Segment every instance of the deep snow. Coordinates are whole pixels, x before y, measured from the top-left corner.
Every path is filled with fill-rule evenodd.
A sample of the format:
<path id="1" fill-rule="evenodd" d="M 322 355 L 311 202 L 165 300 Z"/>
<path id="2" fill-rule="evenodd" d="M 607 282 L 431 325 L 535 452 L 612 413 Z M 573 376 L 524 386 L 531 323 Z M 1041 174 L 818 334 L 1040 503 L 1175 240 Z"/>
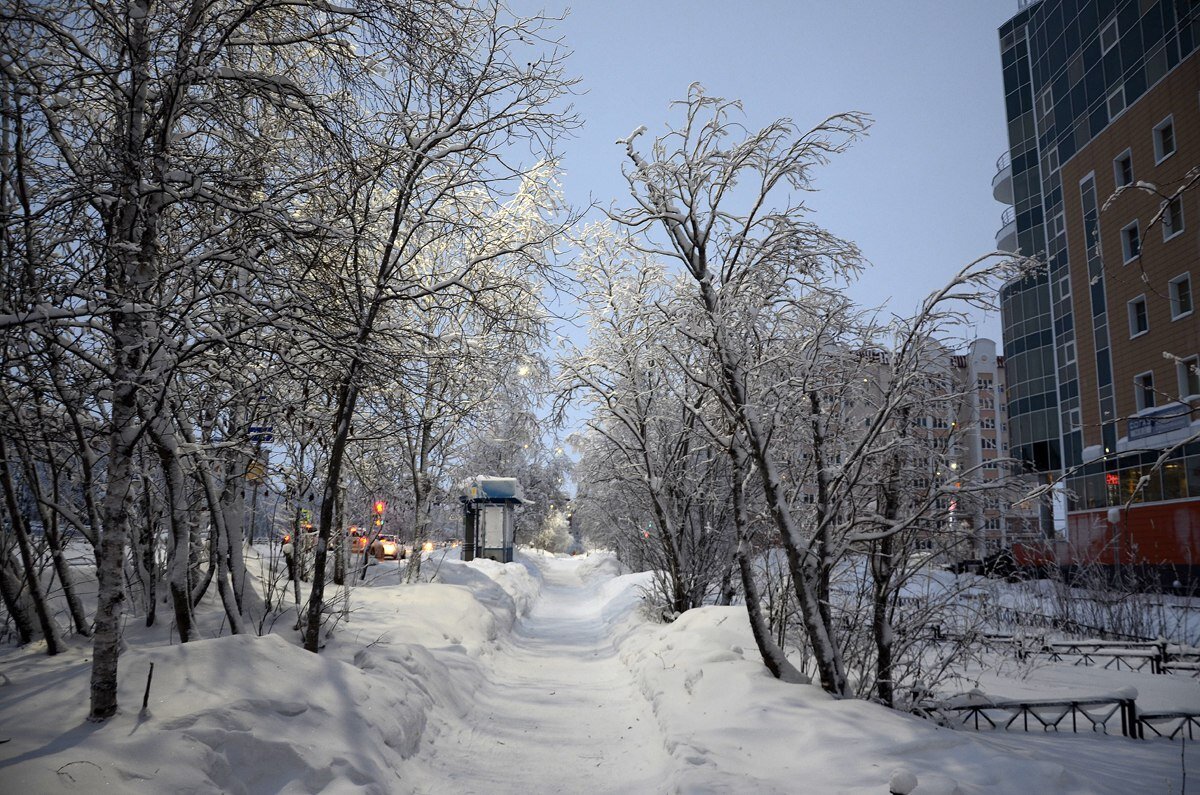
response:
<path id="1" fill-rule="evenodd" d="M 121 661 L 121 713 L 101 726 L 86 724 L 89 646 L 80 643 L 53 659 L 36 647 L 0 651 L 0 740 L 0 793 L 111 792 L 639 793 L 644 792 L 887 793 L 889 782 L 916 776 L 915 793 L 1178 793 L 1184 764 L 1189 770 L 1189 791 L 1200 792 L 1200 755 L 1190 743 L 1143 741 L 1096 734 L 987 733 L 953 730 L 860 701 L 835 701 L 813 687 L 774 682 L 757 661 L 743 609 L 714 607 L 690 611 L 670 626 L 647 622 L 638 607 L 647 575 L 618 575 L 614 559 L 603 554 L 571 559 L 529 555 L 516 564 L 431 562 L 437 583 L 398 586 L 393 563 L 372 568 L 370 585 L 353 590 L 349 615 L 320 656 L 306 653 L 282 620 L 268 637 L 217 637 L 171 646 L 166 628 L 126 628 L 129 647 Z M 979 676 L 981 687 L 996 695 L 1102 692 L 1133 686 L 1160 704 L 1197 702 L 1200 683 L 1192 679 L 1041 664 Z M 149 663 L 155 663 L 149 710 L 139 713 Z"/>

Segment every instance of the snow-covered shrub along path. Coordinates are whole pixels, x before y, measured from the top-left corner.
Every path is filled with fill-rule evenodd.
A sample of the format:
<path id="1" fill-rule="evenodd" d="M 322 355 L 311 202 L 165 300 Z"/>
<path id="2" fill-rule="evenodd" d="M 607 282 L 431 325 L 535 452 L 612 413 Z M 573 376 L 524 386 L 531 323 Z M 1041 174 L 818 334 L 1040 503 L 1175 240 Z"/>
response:
<path id="1" fill-rule="evenodd" d="M 518 620 L 487 661 L 485 680 L 479 684 L 466 714 L 439 727 L 431 724 L 423 749 L 405 764 L 403 775 L 419 792 L 488 793 L 649 793 L 661 791 L 672 763 L 653 713 L 618 656 L 614 631 L 628 616 L 637 592 L 631 588 L 610 594 L 612 580 L 594 568 L 609 569 L 610 558 L 543 560 L 543 590 L 527 615 Z"/>

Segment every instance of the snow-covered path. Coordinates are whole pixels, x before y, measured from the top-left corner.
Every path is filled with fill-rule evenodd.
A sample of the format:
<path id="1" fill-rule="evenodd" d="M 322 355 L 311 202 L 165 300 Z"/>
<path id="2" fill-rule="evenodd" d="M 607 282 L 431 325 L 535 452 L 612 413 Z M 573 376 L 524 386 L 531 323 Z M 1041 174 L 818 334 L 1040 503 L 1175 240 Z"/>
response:
<path id="1" fill-rule="evenodd" d="M 517 622 L 510 639 L 490 657 L 489 679 L 481 686 L 468 713 L 448 726 L 433 727 L 420 754 L 408 762 L 402 776 L 420 792 L 489 793 L 620 793 L 658 791 L 672 764 L 650 707 L 634 685 L 630 673 L 617 656 L 610 627 L 603 614 L 605 603 L 595 594 L 602 582 L 583 583 L 574 566 L 547 566 L 543 591 L 527 616 Z"/>

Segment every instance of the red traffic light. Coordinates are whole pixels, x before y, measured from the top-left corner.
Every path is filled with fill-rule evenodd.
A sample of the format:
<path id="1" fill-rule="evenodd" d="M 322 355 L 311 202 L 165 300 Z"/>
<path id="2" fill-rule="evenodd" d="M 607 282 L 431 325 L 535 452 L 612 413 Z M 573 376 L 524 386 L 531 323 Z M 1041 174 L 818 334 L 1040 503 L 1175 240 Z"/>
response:
<path id="1" fill-rule="evenodd" d="M 379 500 L 374 503 L 374 512 L 377 514 L 383 514 L 386 508 L 386 504 L 383 500 Z"/>

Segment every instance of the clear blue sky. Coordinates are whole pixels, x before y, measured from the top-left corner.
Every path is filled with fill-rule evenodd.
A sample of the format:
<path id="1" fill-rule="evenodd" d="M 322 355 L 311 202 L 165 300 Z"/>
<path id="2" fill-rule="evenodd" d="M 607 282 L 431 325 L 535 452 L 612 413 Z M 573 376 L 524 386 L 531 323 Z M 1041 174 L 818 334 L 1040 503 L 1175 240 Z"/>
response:
<path id="1" fill-rule="evenodd" d="M 750 127 L 786 116 L 807 127 L 840 110 L 864 110 L 876 119 L 871 135 L 820 172 L 812 205 L 817 222 L 858 244 L 873 265 L 851 291 L 862 304 L 874 306 L 889 301 L 892 310 L 907 313 L 966 262 L 993 249 L 1004 206 L 993 200 L 990 188 L 997 158 L 1007 148 L 997 28 L 1017 11 L 1017 0 L 725 0 L 579 0 L 575 4 L 513 0 L 518 12 L 541 7 L 550 13 L 571 12 L 559 29 L 573 53 L 568 66 L 582 81 L 576 104 L 586 127 L 564 145 L 566 197 L 575 204 L 623 202 L 628 193 L 620 173 L 622 150 L 613 143 L 643 123 L 653 135 L 678 119 L 667 107 L 698 80 L 711 95 L 742 99 Z M 980 335 L 999 339 L 999 320 L 994 314 L 980 321 Z"/>

